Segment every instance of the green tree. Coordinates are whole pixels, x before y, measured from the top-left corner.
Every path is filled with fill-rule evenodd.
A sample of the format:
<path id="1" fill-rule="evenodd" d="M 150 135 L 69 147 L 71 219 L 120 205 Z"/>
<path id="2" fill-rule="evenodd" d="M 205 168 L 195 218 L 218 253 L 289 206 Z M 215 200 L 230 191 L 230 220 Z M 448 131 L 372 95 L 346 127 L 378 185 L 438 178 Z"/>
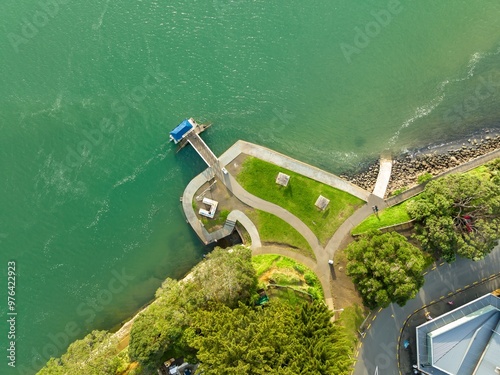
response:
<path id="1" fill-rule="evenodd" d="M 239 302 L 247 303 L 256 292 L 257 284 L 256 273 L 251 261 L 251 250 L 243 246 L 236 246 L 228 250 L 217 248 L 207 255 L 206 260 L 193 269 L 191 282 L 193 291 L 198 291 L 196 298 L 199 307 L 205 305 L 209 302 L 219 302 L 231 307 L 238 306 Z"/>
<path id="2" fill-rule="evenodd" d="M 321 303 L 310 304 L 304 303 L 296 310 L 287 305 L 274 301 L 267 308 L 253 308 L 242 305 L 232 310 L 225 306 L 217 305 L 208 310 L 198 312 L 191 330 L 190 344 L 198 350 L 198 357 L 201 363 L 200 370 L 205 374 L 325 374 L 334 374 L 341 375 L 350 373 L 352 364 L 350 357 L 352 350 L 343 327 L 334 325 L 330 320 L 331 312 Z"/>
<path id="3" fill-rule="evenodd" d="M 429 182 L 423 193 L 407 205 L 407 209 L 410 216 L 417 221 L 416 236 L 425 250 L 434 252 L 448 261 L 453 261 L 456 254 L 470 259 L 477 260 L 484 258 L 495 246 L 499 238 L 500 220 L 500 186 L 488 178 L 467 174 L 454 174 Z"/>
<path id="4" fill-rule="evenodd" d="M 258 374 L 281 373 L 272 371 L 283 368 L 296 359 L 290 354 L 294 351 L 289 348 L 298 345 L 293 333 L 294 312 L 279 303 L 264 309 L 260 308 L 255 309 L 242 304 L 234 310 L 218 303 L 209 310 L 199 311 L 196 315 L 192 330 L 190 344 L 198 350 L 197 356 L 202 364 L 201 368 L 204 374 Z"/>
<path id="5" fill-rule="evenodd" d="M 378 306 L 385 307 L 393 301 L 403 306 L 408 299 L 413 298 L 423 284 L 422 272 L 425 265 L 425 259 L 420 250 L 408 242 L 405 237 L 393 232 L 382 234 L 376 230 L 372 230 L 364 235 L 357 241 L 350 244 L 346 250 L 348 260 L 347 269 L 347 274 L 351 276 L 366 305 L 372 309 Z"/>
<path id="6" fill-rule="evenodd" d="M 38 375 L 61 375 L 65 374 L 80 375 L 90 375 L 113 374 L 117 373 L 118 369 L 123 367 L 123 358 L 117 356 L 117 340 L 112 337 L 112 335 L 104 331 L 94 331 L 82 339 L 76 341 L 70 345 L 66 353 L 58 359 L 51 358 L 43 369 L 39 370 Z"/>
<path id="7" fill-rule="evenodd" d="M 228 250 L 217 248 L 207 256 L 205 260 L 195 267 L 189 276 L 179 282 L 169 279 L 165 281 L 156 293 L 157 300 L 144 312 L 137 318 L 132 327 L 130 336 L 129 351 L 130 357 L 141 364 L 145 372 L 154 372 L 166 356 L 171 357 L 182 356 L 193 359 L 195 352 L 189 346 L 186 340 L 185 331 L 191 324 L 192 314 L 197 310 L 206 308 L 209 303 L 220 303 L 232 307 L 237 306 L 239 301 L 248 302 L 255 291 L 257 282 L 254 269 L 251 262 L 251 251 L 243 246 L 237 246 Z"/>

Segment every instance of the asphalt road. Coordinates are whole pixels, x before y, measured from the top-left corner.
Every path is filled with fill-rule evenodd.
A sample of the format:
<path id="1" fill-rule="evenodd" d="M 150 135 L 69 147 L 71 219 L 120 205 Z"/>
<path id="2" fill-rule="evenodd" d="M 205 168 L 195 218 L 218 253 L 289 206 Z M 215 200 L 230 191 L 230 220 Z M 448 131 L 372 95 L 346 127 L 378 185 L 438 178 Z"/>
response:
<path id="1" fill-rule="evenodd" d="M 414 312 L 423 306 L 459 290 L 467 287 L 492 275 L 500 272 L 500 246 L 497 246 L 488 257 L 481 261 L 477 262 L 461 259 L 451 264 L 441 263 L 434 269 L 429 270 L 425 277 L 425 283 L 415 298 L 409 301 L 402 307 L 396 304 L 391 304 L 388 308 L 381 310 L 376 310 L 374 317 L 370 317 L 365 325 L 367 328 L 366 335 L 362 341 L 354 371 L 355 375 L 374 375 L 377 368 L 380 375 L 399 375 L 398 362 L 398 339 L 405 320 Z M 442 306 L 442 313 L 448 312 L 444 301 Z"/>

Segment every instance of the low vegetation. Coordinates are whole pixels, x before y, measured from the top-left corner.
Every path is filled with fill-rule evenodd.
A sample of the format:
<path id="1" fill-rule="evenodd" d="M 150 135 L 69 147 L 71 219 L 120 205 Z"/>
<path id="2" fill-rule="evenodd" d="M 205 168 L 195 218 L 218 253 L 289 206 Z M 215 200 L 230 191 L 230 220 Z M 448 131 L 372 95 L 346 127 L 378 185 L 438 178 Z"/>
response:
<path id="1" fill-rule="evenodd" d="M 397 205 L 387 208 L 383 210 L 379 211 L 378 215 L 373 214 L 368 217 L 352 230 L 352 234 L 355 235 L 367 232 L 371 230 L 399 224 L 412 220 L 407 211 L 407 205 L 413 198 Z"/>
<path id="2" fill-rule="evenodd" d="M 73 343 L 69 347 L 66 353 L 59 359 L 51 358 L 44 368 L 38 372 L 38 375 L 61 375 L 65 374 L 80 375 L 88 375 L 119 374 L 126 370 L 129 364 L 129 359 L 126 350 L 118 354 L 117 347 L 118 342 L 108 332 L 102 331 L 93 331 L 84 338 Z"/>
<path id="3" fill-rule="evenodd" d="M 276 204 L 294 214 L 308 226 L 324 246 L 342 223 L 359 207 L 363 204 L 362 200 L 347 193 L 267 162 L 249 156 L 243 163 L 241 172 L 237 176 L 237 180 L 248 192 L 268 201 Z M 324 211 L 317 209 L 315 203 L 320 194 L 330 200 L 328 208 Z M 279 186 L 275 181 L 279 171 L 290 176 L 290 180 L 287 187 Z"/>
<path id="4" fill-rule="evenodd" d="M 247 214 L 257 227 L 261 240 L 261 241 L 270 245 L 274 244 L 279 245 L 287 245 L 293 248 L 298 252 L 315 260 L 314 252 L 306 240 L 298 231 L 285 221 L 276 216 L 266 212 L 258 210 L 253 210 Z"/>
<path id="5" fill-rule="evenodd" d="M 303 265 L 289 258 L 279 255 L 270 254 L 268 255 L 262 255 L 254 256 L 252 260 L 258 279 L 259 287 L 264 288 L 271 284 L 277 284 L 277 285 L 290 288 L 292 293 L 288 293 L 288 291 L 281 288 L 275 292 L 271 290 L 268 292 L 278 296 L 285 301 L 293 305 L 305 297 L 309 297 L 319 300 L 323 300 L 323 292 L 321 284 L 317 276 L 309 269 Z M 295 291 L 302 294 L 293 293 Z"/>
<path id="6" fill-rule="evenodd" d="M 358 330 L 361 325 L 365 319 L 364 310 L 360 305 L 354 304 L 347 307 L 340 313 L 340 317 L 339 321 L 341 325 L 345 328 L 352 345 L 355 346 L 358 340 Z"/>

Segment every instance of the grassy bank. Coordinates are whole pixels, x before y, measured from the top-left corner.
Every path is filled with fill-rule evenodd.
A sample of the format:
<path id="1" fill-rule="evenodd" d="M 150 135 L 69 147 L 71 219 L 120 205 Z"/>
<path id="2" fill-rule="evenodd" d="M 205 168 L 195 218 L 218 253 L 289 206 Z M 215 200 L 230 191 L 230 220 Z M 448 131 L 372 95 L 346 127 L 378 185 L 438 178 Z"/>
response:
<path id="1" fill-rule="evenodd" d="M 244 162 L 240 173 L 236 177 L 239 183 L 250 193 L 268 201 L 276 204 L 292 213 L 305 223 L 319 239 L 324 246 L 338 228 L 354 211 L 364 203 L 362 200 L 338 189 L 320 183 L 296 173 L 253 157 L 248 157 Z M 320 211 L 314 205 L 320 194 L 331 201 L 326 211 Z M 279 172 L 289 175 L 290 179 L 288 186 L 284 187 L 276 184 L 275 179 Z"/>
<path id="2" fill-rule="evenodd" d="M 355 346 L 358 341 L 358 330 L 365 318 L 365 312 L 363 307 L 357 304 L 352 305 L 347 307 L 340 313 L 340 318 L 339 320 L 341 324 L 346 330 L 350 339 L 352 346 Z"/>
<path id="3" fill-rule="evenodd" d="M 298 252 L 315 260 L 315 256 L 313 251 L 309 244 L 302 235 L 286 222 L 276 216 L 260 210 L 253 210 L 247 213 L 250 218 L 256 225 L 262 242 L 269 244 L 282 244 L 287 245 L 293 248 Z"/>
<path id="4" fill-rule="evenodd" d="M 287 288 L 281 288 L 270 290 L 269 293 L 273 297 L 279 298 L 293 305 L 311 297 L 322 300 L 323 298 L 323 292 L 321 284 L 317 276 L 309 269 L 305 266 L 289 258 L 279 255 L 269 254 L 271 255 L 260 255 L 252 257 L 252 262 L 258 278 L 259 286 L 264 287 L 270 284 L 276 284 Z"/>
<path id="5" fill-rule="evenodd" d="M 352 230 L 352 234 L 360 234 L 372 229 L 377 229 L 389 226 L 406 222 L 411 220 L 406 208 L 407 204 L 415 198 L 412 198 L 399 204 L 385 209 L 379 212 L 378 215 L 373 214 L 368 217 Z"/>

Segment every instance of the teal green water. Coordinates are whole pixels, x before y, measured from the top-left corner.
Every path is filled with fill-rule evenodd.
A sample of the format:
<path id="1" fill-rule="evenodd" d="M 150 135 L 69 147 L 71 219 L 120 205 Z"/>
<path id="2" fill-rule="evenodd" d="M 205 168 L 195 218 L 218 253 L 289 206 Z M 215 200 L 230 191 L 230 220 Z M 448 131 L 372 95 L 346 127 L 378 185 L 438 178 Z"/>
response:
<path id="1" fill-rule="evenodd" d="M 191 148 L 177 154 L 167 140 L 168 132 L 187 116 L 215 124 L 203 137 L 218 155 L 238 139 L 262 144 L 338 174 L 388 149 L 394 152 L 451 140 L 486 127 L 498 129 L 500 89 L 500 4 L 497 0 L 395 1 L 317 0 L 312 6 L 302 1 L 276 2 L 223 0 L 182 2 L 64 1 L 46 8 L 43 2 L 17 2 L 6 0 L 0 6 L 2 16 L 0 108 L 0 228 L 1 268 L 5 281 L 0 291 L 0 346 L 5 354 L 9 345 L 6 310 L 7 260 L 17 261 L 16 369 L 10 368 L 6 357 L 0 363 L 0 374 L 33 373 L 52 355 L 59 356 L 73 339 L 80 338 L 93 329 L 108 329 L 120 323 L 151 299 L 164 277 L 182 277 L 205 251 L 183 218 L 178 199 L 188 181 L 205 167 Z"/>

